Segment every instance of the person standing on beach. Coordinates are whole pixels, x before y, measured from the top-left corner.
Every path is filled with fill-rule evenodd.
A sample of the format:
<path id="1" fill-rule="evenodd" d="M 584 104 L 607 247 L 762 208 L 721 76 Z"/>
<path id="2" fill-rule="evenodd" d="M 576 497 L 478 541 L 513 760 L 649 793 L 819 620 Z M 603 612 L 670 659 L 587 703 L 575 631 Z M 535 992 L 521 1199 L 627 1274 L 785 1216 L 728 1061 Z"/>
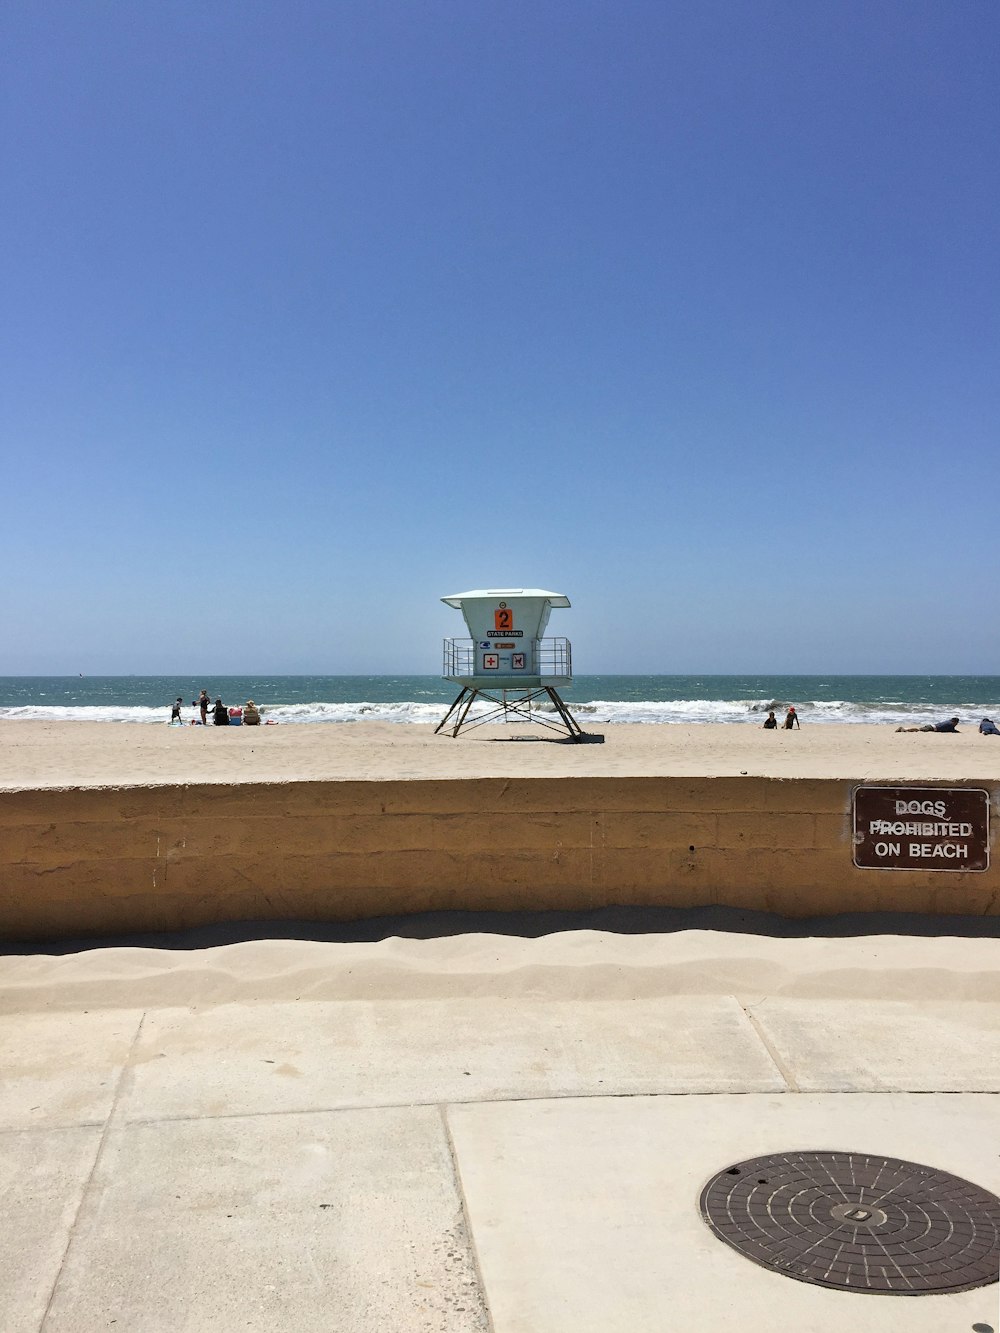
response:
<path id="1" fill-rule="evenodd" d="M 210 700 L 206 690 L 203 687 L 196 704 L 200 711 L 202 725 L 207 725 L 207 715 L 210 704 Z"/>
<path id="2" fill-rule="evenodd" d="M 176 722 L 181 725 L 182 721 L 181 711 L 182 705 L 182 697 L 178 697 L 172 706 L 170 722 L 172 724 Z"/>
<path id="3" fill-rule="evenodd" d="M 768 713 L 768 717 L 763 724 L 763 729 L 777 729 L 778 725 L 776 719 L 774 711 L 773 710 Z"/>
<path id="4" fill-rule="evenodd" d="M 796 727 L 800 728 L 800 722 L 794 706 L 789 706 L 784 723 L 784 729 L 792 729 Z"/>

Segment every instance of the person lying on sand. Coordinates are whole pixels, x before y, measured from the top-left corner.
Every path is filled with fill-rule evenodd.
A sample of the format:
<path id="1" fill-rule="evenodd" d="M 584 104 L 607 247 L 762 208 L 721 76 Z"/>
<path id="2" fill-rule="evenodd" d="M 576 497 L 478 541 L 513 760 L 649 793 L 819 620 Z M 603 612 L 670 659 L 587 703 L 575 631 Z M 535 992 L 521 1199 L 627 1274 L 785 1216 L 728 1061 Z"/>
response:
<path id="1" fill-rule="evenodd" d="M 956 716 L 947 721 L 916 727 L 906 727 L 900 726 L 896 728 L 896 732 L 930 732 L 953 733 L 957 732 L 960 719 Z"/>

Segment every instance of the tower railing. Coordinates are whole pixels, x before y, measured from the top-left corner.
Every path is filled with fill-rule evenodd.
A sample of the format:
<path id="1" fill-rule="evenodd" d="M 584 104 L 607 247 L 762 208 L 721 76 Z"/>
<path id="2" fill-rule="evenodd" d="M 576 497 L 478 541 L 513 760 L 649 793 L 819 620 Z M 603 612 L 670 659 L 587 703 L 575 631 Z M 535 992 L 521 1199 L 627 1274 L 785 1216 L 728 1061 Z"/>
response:
<path id="1" fill-rule="evenodd" d="M 572 648 L 569 640 L 560 636 L 531 641 L 533 668 L 527 675 L 568 679 L 572 677 Z M 471 638 L 446 638 L 443 643 L 443 677 L 465 679 L 475 676 L 477 642 Z M 488 676 L 480 672 L 483 682 L 488 685 Z"/>
<path id="2" fill-rule="evenodd" d="M 475 641 L 470 638 L 445 638 L 443 644 L 443 666 L 442 675 L 446 678 L 464 678 L 473 676 L 475 664 Z"/>
<path id="3" fill-rule="evenodd" d="M 535 641 L 535 654 L 536 671 L 537 675 L 568 678 L 572 677 L 572 652 L 571 643 L 567 638 L 553 637 Z"/>

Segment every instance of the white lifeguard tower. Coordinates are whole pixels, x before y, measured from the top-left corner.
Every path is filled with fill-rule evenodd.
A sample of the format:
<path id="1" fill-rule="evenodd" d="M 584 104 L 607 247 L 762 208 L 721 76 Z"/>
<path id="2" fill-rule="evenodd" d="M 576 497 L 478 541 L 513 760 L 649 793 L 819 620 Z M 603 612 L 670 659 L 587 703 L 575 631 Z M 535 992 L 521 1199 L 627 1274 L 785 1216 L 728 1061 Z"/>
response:
<path id="1" fill-rule="evenodd" d="M 447 729 L 454 738 L 462 727 L 515 719 L 532 722 L 569 735 L 574 741 L 586 738 L 556 689 L 572 682 L 571 644 L 567 638 L 543 638 L 551 610 L 571 606 L 566 595 L 539 589 L 483 589 L 442 597 L 443 602 L 461 611 L 471 637 L 445 639 L 443 677 L 463 687 L 435 732 Z M 553 704 L 558 722 L 550 714 L 532 710 L 532 703 L 544 698 Z M 494 707 L 468 721 L 470 710 L 478 697 Z"/>

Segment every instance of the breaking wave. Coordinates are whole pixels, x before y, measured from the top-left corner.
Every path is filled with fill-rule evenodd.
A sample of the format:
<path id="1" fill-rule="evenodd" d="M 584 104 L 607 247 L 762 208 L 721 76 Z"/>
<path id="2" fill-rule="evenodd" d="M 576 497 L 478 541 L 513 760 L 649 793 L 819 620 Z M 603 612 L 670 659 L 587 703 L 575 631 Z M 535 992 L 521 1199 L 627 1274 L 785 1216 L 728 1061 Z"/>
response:
<path id="1" fill-rule="evenodd" d="M 782 699 L 732 699 L 630 700 L 598 699 L 579 701 L 567 690 L 564 700 L 582 723 L 631 724 L 685 724 L 718 723 L 760 726 L 771 709 L 782 722 L 788 704 Z M 957 712 L 968 724 L 1000 713 L 998 702 L 957 702 L 945 709 L 939 704 L 895 702 L 857 703 L 846 700 L 797 700 L 794 705 L 803 725 L 828 724 L 866 724 L 919 725 Z M 284 724 L 330 724 L 360 722 L 438 725 L 447 709 L 447 701 L 395 701 L 260 703 L 263 720 Z M 30 704 L 0 708 L 0 719 L 124 723 L 165 724 L 169 708 L 113 704 L 76 706 Z M 196 709 L 185 706 L 182 720 L 187 724 L 199 716 Z M 552 712 L 547 700 L 533 705 L 540 713 Z M 477 703 L 472 710 L 473 717 L 491 705 Z"/>

